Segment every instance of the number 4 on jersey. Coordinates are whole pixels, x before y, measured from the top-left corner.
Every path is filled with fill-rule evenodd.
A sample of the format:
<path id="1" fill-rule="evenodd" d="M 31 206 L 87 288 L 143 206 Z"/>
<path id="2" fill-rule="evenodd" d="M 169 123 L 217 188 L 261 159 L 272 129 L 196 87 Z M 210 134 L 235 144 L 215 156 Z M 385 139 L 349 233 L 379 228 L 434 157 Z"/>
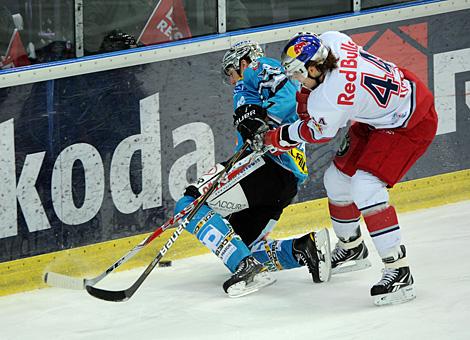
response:
<path id="1" fill-rule="evenodd" d="M 372 96 L 379 106 L 385 108 L 388 104 L 392 94 L 399 95 L 399 88 L 400 84 L 394 81 L 394 79 L 386 74 L 383 78 L 376 75 L 369 74 L 363 73 L 362 75 L 361 84 Z"/>

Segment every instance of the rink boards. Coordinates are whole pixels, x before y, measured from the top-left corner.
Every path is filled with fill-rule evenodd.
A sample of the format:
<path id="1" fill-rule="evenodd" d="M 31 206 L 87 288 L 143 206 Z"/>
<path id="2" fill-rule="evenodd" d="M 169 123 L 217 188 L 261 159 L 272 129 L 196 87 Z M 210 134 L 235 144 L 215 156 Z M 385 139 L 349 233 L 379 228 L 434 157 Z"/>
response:
<path id="1" fill-rule="evenodd" d="M 187 183 L 216 161 L 222 161 L 230 155 L 234 138 L 231 117 L 231 88 L 222 86 L 219 62 L 227 45 L 247 36 L 264 43 L 268 56 L 278 57 L 284 41 L 300 29 L 321 32 L 331 29 L 342 29 L 369 50 L 417 73 L 434 92 L 440 121 L 438 135 L 430 149 L 390 194 L 399 211 L 422 208 L 470 198 L 470 155 L 468 148 L 470 137 L 470 39 L 466 27 L 470 11 L 466 1 L 443 1 L 414 6 L 402 6 L 388 12 L 378 12 L 333 18 L 328 21 L 305 21 L 296 27 L 280 25 L 268 30 L 247 30 L 245 35 L 227 35 L 210 39 L 195 39 L 192 43 L 148 48 L 130 53 L 117 53 L 100 59 L 92 58 L 0 74 L 1 86 L 11 85 L 0 90 L 0 215 L 0 295 L 41 287 L 42 272 L 46 269 L 81 276 L 99 272 L 143 239 L 145 235 L 171 216 L 174 203 Z M 338 144 L 336 140 L 329 145 L 308 147 L 310 178 L 301 188 L 296 203 L 286 210 L 275 231 L 278 236 L 301 233 L 315 227 L 329 225 L 321 177 Z M 205 251 L 185 234 L 168 257 L 177 258 L 196 254 Z M 125 268 L 147 264 L 161 245 L 158 241 Z"/>

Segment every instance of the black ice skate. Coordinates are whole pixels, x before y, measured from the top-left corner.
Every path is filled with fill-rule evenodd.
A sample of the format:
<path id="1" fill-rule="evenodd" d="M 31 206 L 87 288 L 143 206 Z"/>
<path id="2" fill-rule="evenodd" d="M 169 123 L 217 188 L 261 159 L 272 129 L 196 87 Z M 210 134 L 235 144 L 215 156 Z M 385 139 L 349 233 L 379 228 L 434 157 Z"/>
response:
<path id="1" fill-rule="evenodd" d="M 335 248 L 332 253 L 332 275 L 337 274 L 360 270 L 365 269 L 371 266 L 369 259 L 367 259 L 369 253 L 361 235 L 359 235 L 356 239 L 346 242 L 339 240 L 336 244 Z"/>
<path id="2" fill-rule="evenodd" d="M 253 293 L 264 287 L 275 283 L 276 281 L 269 273 L 264 265 L 259 262 L 252 256 L 248 256 L 241 261 L 232 277 L 223 284 L 224 291 L 231 297 L 239 297 Z"/>
<path id="3" fill-rule="evenodd" d="M 315 283 L 319 283 L 329 281 L 331 277 L 331 258 L 329 234 L 327 229 L 322 229 L 322 230 L 305 235 L 300 238 L 293 241 L 293 255 L 301 265 L 306 265 Z"/>
<path id="4" fill-rule="evenodd" d="M 402 245 L 400 245 L 401 254 L 398 254 L 398 258 L 394 258 L 392 257 L 383 259 L 385 267 L 381 280 L 371 288 L 371 295 L 374 299 L 374 304 L 379 305 L 395 304 L 405 302 L 414 299 L 416 296 L 413 284 L 414 282 L 412 275 L 411 275 L 409 267 L 406 262 L 406 248 Z"/>

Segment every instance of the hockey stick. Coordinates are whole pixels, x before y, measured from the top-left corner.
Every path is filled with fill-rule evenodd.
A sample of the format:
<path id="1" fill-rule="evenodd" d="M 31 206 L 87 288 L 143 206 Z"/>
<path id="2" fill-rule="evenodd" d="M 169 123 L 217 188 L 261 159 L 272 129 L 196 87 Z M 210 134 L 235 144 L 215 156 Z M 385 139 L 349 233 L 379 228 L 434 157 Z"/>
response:
<path id="1" fill-rule="evenodd" d="M 44 278 L 45 283 L 51 286 L 62 288 L 82 290 L 87 286 L 93 286 L 103 279 L 117 268 L 122 265 L 134 256 L 161 234 L 179 221 L 192 210 L 202 198 L 202 195 L 183 209 L 183 210 L 167 221 L 118 260 L 100 274 L 92 278 L 78 278 L 53 272 L 46 272 Z M 252 153 L 247 156 L 235 164 L 232 170 L 226 175 L 226 180 L 220 183 L 217 189 L 213 192 L 212 197 L 218 197 L 238 183 L 241 180 L 263 165 L 264 161 L 260 156 L 265 153 L 266 149 L 261 151 Z M 200 189 L 204 192 L 210 188 L 212 182 L 210 182 Z"/>
<path id="2" fill-rule="evenodd" d="M 157 255 L 133 284 L 127 289 L 116 291 L 112 291 L 98 288 L 88 285 L 85 287 L 89 294 L 97 298 L 108 301 L 118 302 L 125 301 L 132 297 L 137 290 L 155 267 L 175 242 L 192 219 L 209 197 L 216 189 L 225 175 L 234 165 L 249 146 L 248 142 L 245 142 L 241 149 L 233 155 L 224 168 L 219 174 L 211 186 L 200 198 L 201 198 L 189 214 L 179 225 L 173 234 L 159 251 Z"/>

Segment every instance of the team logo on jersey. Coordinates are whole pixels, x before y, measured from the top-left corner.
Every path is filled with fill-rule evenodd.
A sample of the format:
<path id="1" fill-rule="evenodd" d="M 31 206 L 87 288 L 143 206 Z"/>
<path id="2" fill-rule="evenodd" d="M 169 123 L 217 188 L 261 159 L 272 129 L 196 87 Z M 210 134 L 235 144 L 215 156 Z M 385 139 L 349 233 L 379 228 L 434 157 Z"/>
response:
<path id="1" fill-rule="evenodd" d="M 312 117 L 308 122 L 308 126 L 322 134 L 323 132 L 324 127 L 327 125 L 323 117 L 321 118 L 317 121 Z"/>
<path id="2" fill-rule="evenodd" d="M 251 62 L 249 66 L 251 68 L 255 71 L 259 68 L 260 64 L 260 62 L 258 61 L 254 61 L 256 62 Z"/>
<path id="3" fill-rule="evenodd" d="M 304 47 L 308 45 L 309 45 L 309 43 L 304 41 L 302 41 L 289 47 L 286 52 L 287 55 L 292 58 L 295 58 L 301 54 Z"/>

